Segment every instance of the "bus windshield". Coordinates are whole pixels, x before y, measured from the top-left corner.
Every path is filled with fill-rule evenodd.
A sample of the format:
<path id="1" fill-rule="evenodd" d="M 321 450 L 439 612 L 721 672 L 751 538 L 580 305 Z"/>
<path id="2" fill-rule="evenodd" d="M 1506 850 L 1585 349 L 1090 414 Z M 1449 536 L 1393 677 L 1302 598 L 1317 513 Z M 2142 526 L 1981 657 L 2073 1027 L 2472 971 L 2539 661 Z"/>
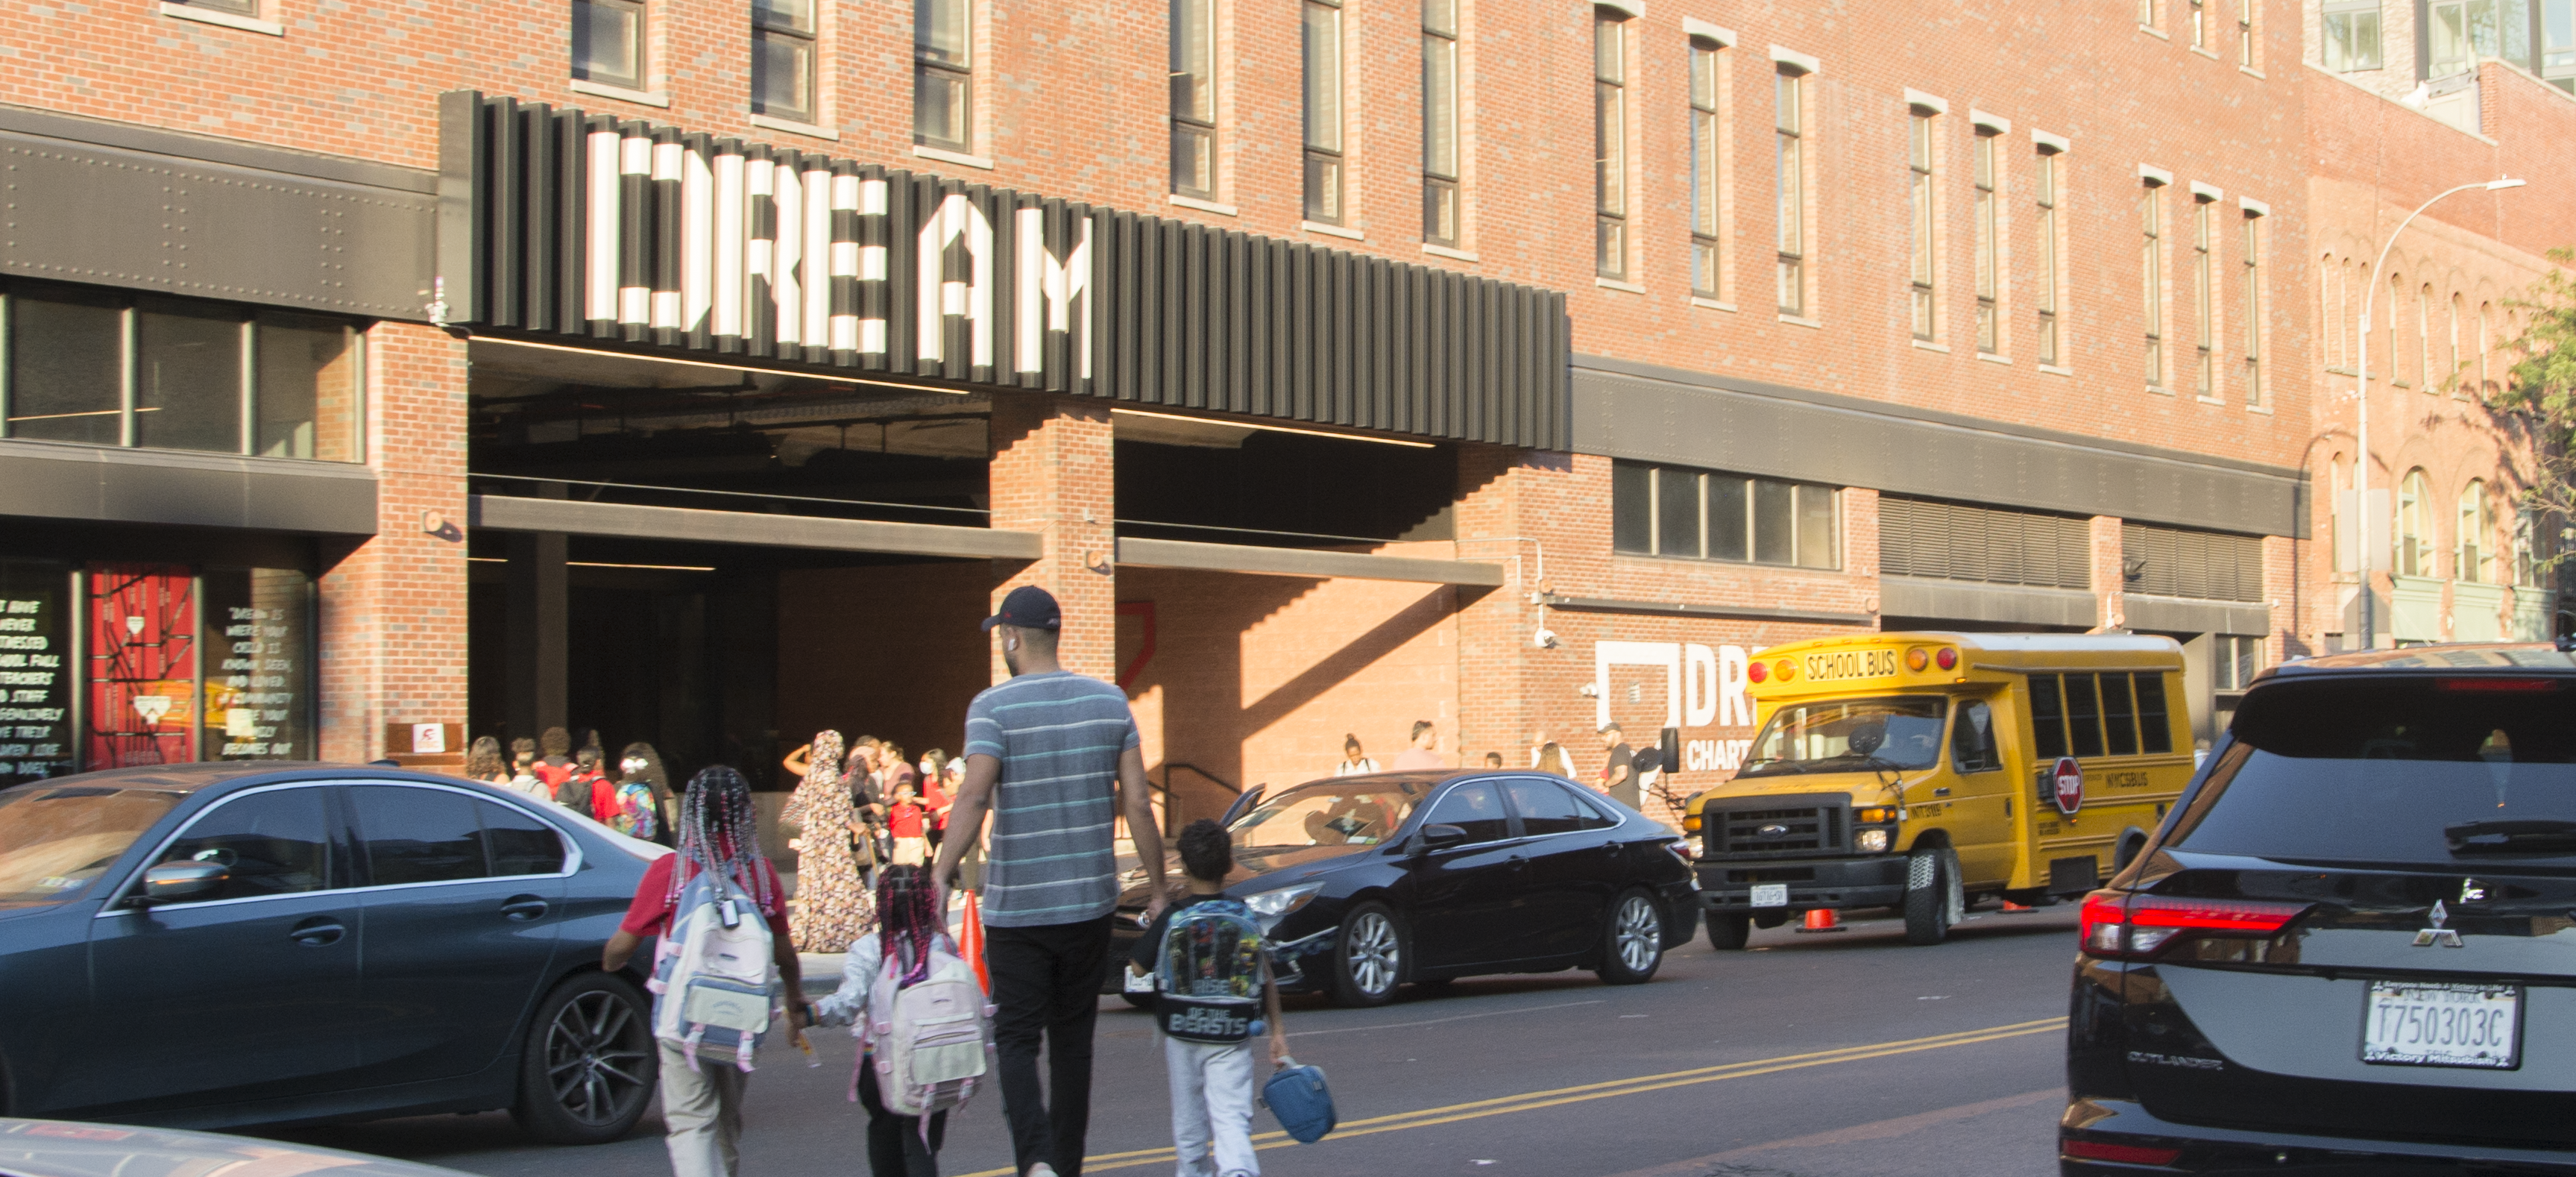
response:
<path id="1" fill-rule="evenodd" d="M 1915 770 L 1933 767 L 1938 760 L 1947 699 L 1936 696 L 1887 697 L 1825 700 L 1781 705 L 1755 739 L 1739 777 L 1799 773 L 1859 771 L 1877 769 Z"/>

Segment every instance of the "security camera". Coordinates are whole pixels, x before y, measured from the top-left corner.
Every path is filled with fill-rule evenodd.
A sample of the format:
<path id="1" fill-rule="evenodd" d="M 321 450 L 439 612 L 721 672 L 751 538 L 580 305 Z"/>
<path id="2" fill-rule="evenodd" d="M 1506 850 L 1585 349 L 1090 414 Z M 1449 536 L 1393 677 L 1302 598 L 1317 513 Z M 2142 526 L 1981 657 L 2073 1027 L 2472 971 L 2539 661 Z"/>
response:
<path id="1" fill-rule="evenodd" d="M 1599 697 L 1599 684 L 1587 682 L 1578 686 L 1578 695 L 1585 697 Z"/>
<path id="2" fill-rule="evenodd" d="M 1541 625 L 1533 634 L 1533 644 L 1539 649 L 1552 649 L 1557 647 L 1559 643 L 1559 638 L 1553 631 Z"/>

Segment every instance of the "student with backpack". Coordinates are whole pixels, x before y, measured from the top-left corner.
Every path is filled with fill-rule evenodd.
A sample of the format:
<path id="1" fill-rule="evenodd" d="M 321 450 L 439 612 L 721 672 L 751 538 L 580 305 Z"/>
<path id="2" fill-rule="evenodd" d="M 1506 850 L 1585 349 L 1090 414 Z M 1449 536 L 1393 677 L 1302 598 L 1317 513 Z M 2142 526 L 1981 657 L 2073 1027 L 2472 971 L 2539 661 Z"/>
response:
<path id="1" fill-rule="evenodd" d="M 1260 1168 L 1250 1137 L 1257 1080 L 1251 1041 L 1266 1032 L 1273 1065 L 1288 1065 L 1289 1052 L 1261 925 L 1242 901 L 1224 896 L 1225 878 L 1234 865 L 1229 836 L 1217 821 L 1202 818 L 1184 829 L 1176 839 L 1189 893 L 1163 911 L 1133 948 L 1130 963 L 1137 973 L 1151 975 L 1156 989 L 1155 1019 L 1164 1034 L 1178 1172 L 1188 1177 L 1257 1177 Z"/>
<path id="2" fill-rule="evenodd" d="M 660 857 L 648 867 L 622 923 L 603 950 L 602 968 L 613 973 L 624 968 L 648 935 L 658 937 L 652 982 L 666 1141 L 676 1177 L 736 1177 L 743 1095 L 754 1054 L 772 1018 L 778 994 L 801 994 L 799 962 L 787 926 L 784 892 L 774 869 L 759 850 L 756 812 L 747 781 L 734 768 L 718 765 L 702 770 L 689 784 L 681 804 L 677 853 Z M 786 1016 L 791 1034 L 811 1023 L 809 1008 L 798 998 L 787 1003 Z"/>
<path id="3" fill-rule="evenodd" d="M 815 1004 L 815 1016 L 821 1024 L 849 1024 L 860 1044 L 851 1097 L 868 1111 L 868 1156 L 873 1177 L 936 1177 L 947 1112 L 971 1099 L 995 1067 L 989 1005 L 975 974 L 945 930 L 925 868 L 906 864 L 881 871 L 877 888 L 878 926 L 849 945 L 838 990 Z"/>

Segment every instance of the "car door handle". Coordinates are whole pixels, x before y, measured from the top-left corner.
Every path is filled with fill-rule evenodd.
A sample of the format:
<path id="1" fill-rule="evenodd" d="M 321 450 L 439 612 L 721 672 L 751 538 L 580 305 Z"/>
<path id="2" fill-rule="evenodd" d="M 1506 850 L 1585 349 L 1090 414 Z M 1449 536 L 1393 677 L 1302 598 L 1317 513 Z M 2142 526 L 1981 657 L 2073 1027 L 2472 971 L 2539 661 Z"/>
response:
<path id="1" fill-rule="evenodd" d="M 300 922 L 290 929 L 289 936 L 303 947 L 322 947 L 337 943 L 346 933 L 346 928 L 334 918 L 325 916 L 310 918 Z"/>
<path id="2" fill-rule="evenodd" d="M 521 922 L 531 921 L 543 917 L 550 907 L 542 898 L 532 895 L 513 896 L 501 906 L 500 911 L 508 919 Z"/>
<path id="3" fill-rule="evenodd" d="M 1524 856 L 1516 854 L 1511 856 L 1508 861 L 1509 868 L 1516 871 L 1526 870 L 1528 866 L 1528 859 Z"/>

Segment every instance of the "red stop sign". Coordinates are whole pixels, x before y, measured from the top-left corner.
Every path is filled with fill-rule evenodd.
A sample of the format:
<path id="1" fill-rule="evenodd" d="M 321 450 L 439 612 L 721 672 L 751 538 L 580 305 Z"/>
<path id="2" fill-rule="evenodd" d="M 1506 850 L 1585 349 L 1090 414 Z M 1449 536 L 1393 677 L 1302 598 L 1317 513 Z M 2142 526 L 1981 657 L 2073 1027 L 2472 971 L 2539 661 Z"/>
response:
<path id="1" fill-rule="evenodd" d="M 2062 814 L 2072 816 L 2079 810 L 2083 802 L 2084 783 L 2081 767 L 2073 757 L 2061 757 L 2056 762 L 2052 772 L 2054 802 Z"/>

